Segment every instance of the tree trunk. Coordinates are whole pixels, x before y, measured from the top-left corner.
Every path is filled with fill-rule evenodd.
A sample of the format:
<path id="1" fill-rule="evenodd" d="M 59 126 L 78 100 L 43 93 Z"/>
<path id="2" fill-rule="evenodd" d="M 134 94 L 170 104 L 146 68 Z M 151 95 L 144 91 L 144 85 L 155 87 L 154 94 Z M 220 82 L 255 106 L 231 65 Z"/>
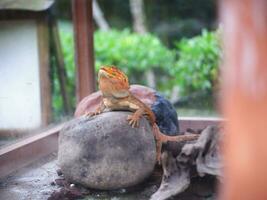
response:
<path id="1" fill-rule="evenodd" d="M 108 31 L 110 28 L 108 23 L 105 19 L 102 11 L 97 1 L 98 0 L 93 0 L 93 17 L 100 30 L 104 31 Z"/>
<path id="2" fill-rule="evenodd" d="M 133 20 L 133 27 L 135 32 L 142 34 L 146 33 L 147 31 L 145 24 L 144 4 L 143 1 L 143 0 L 130 0 L 130 9 L 132 14 Z"/>
<path id="3" fill-rule="evenodd" d="M 179 95 L 180 87 L 178 85 L 174 85 L 172 89 L 171 95 L 170 98 L 170 102 L 173 104 L 177 102 L 178 102 L 179 98 L 180 100 Z"/>
<path id="4" fill-rule="evenodd" d="M 134 31 L 140 34 L 144 34 L 147 33 L 147 29 L 145 24 L 145 20 L 144 5 L 143 0 L 130 0 L 130 9 L 132 14 L 133 20 L 133 27 Z M 145 74 L 147 82 L 147 85 L 152 88 L 156 88 L 156 80 L 155 75 L 152 69 L 149 69 Z"/>
<path id="5" fill-rule="evenodd" d="M 146 74 L 145 74 L 147 82 L 147 85 L 152 88 L 156 88 L 156 80 L 155 75 L 152 69 L 148 69 L 150 70 L 147 70 Z"/>

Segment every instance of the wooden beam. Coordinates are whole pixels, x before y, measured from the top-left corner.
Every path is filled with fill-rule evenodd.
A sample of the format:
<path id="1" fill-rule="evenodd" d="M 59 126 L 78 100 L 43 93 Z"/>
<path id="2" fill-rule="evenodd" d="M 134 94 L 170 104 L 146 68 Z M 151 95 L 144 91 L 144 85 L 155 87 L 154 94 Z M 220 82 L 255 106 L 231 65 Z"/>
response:
<path id="1" fill-rule="evenodd" d="M 0 149 L 0 177 L 3 177 L 22 167 L 23 167 L 53 152 L 57 151 L 58 145 L 58 134 L 64 125 L 62 124 L 55 127 L 45 131 L 37 135 L 32 136 L 16 143 Z"/>
<path id="2" fill-rule="evenodd" d="M 81 101 L 84 97 L 95 91 L 96 86 L 95 80 L 94 59 L 93 36 L 94 29 L 93 28 L 92 4 L 92 0 L 72 0 L 72 7 L 74 30 L 75 37 L 76 61 L 76 88 L 77 102 Z"/>
<path id="3" fill-rule="evenodd" d="M 49 54 L 49 38 L 48 21 L 47 17 L 44 16 L 43 18 L 39 18 L 37 21 L 37 34 L 38 44 L 39 66 L 40 87 L 41 115 L 42 125 L 43 127 L 47 125 L 51 122 L 52 113 L 51 96 L 51 82 L 49 78 L 49 69 L 50 65 Z"/>
<path id="4" fill-rule="evenodd" d="M 48 11 L 44 10 L 46 11 L 37 12 L 33 11 L 17 10 L 0 10 L 0 20 L 17 20 L 34 19 L 38 19 L 38 20 L 42 19 L 46 16 L 47 16 Z"/>
<path id="5" fill-rule="evenodd" d="M 223 111 L 225 116 L 228 120 L 225 127 L 224 150 L 225 171 L 223 184 L 223 188 L 221 192 L 221 199 L 234 200 L 240 199 L 244 200 L 259 199 L 267 199 L 267 192 L 266 188 L 267 178 L 267 125 L 266 121 L 267 117 L 267 61 L 266 57 L 267 49 L 267 0 L 220 0 L 220 15 L 223 26 L 224 55 L 223 78 L 223 91 L 222 95 L 223 99 Z"/>
<path id="6" fill-rule="evenodd" d="M 179 117 L 179 120 L 180 132 L 184 132 L 189 128 L 194 130 L 198 130 L 206 128 L 207 126 L 214 125 L 221 125 L 221 124 L 223 120 L 220 118 L 210 118 L 192 117 Z"/>

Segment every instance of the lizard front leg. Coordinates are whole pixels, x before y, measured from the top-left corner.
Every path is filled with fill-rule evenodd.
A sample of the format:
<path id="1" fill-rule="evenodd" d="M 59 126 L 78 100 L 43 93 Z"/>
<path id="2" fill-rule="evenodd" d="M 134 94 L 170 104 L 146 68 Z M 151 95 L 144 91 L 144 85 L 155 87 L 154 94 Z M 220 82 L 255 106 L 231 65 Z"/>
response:
<path id="1" fill-rule="evenodd" d="M 100 114 L 104 111 L 106 107 L 103 101 L 102 100 L 100 104 L 94 112 L 87 112 L 86 111 L 85 116 L 94 116 Z"/>
<path id="2" fill-rule="evenodd" d="M 128 115 L 127 121 L 129 121 L 129 125 L 131 125 L 134 129 L 134 127 L 138 127 L 139 125 L 139 123 L 140 119 L 144 112 L 144 109 L 142 108 L 140 108 L 136 110 L 132 115 Z"/>

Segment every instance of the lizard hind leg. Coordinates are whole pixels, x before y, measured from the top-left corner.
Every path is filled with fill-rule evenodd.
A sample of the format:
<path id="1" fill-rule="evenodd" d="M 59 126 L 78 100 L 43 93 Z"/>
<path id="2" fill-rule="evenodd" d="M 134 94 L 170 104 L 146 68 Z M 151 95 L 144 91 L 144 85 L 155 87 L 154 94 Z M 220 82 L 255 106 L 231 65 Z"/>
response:
<path id="1" fill-rule="evenodd" d="M 153 132 L 156 142 L 157 160 L 160 165 L 161 161 L 161 154 L 162 144 L 168 142 L 168 141 L 181 142 L 186 141 L 190 141 L 198 139 L 199 135 L 200 134 L 190 134 L 186 135 L 170 136 L 165 135 L 160 131 L 158 126 L 155 123 L 153 126 Z"/>
<path id="2" fill-rule="evenodd" d="M 156 159 L 159 165 L 161 165 L 161 158 L 162 152 L 161 154 L 162 146 L 162 142 L 160 140 L 156 140 Z"/>
<path id="3" fill-rule="evenodd" d="M 161 133 L 157 125 L 155 123 L 152 128 L 153 128 L 153 132 L 156 143 L 156 158 L 159 165 L 161 164 L 161 155 L 162 145 L 162 141 L 163 141 L 161 137 Z"/>

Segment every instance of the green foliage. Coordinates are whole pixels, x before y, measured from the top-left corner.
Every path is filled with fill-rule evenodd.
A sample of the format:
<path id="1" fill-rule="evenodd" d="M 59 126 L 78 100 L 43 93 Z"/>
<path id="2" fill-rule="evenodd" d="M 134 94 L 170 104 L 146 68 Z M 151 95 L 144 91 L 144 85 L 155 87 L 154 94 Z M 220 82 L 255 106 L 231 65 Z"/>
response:
<path id="1" fill-rule="evenodd" d="M 218 80 L 218 68 L 220 60 L 221 54 L 222 54 L 221 49 L 219 42 L 218 32 L 209 32 L 204 30 L 200 36 L 197 36 L 190 39 L 182 39 L 180 42 L 176 43 L 178 58 L 176 62 L 174 67 L 170 69 L 170 73 L 174 78 L 174 84 L 180 86 L 180 91 L 182 95 L 188 95 L 193 92 L 201 91 L 205 91 L 212 92 L 213 86 Z"/>
<path id="2" fill-rule="evenodd" d="M 159 39 L 151 34 L 147 34 L 141 35 L 134 33 L 132 33 L 128 30 L 120 31 L 112 30 L 107 32 L 99 31 L 95 32 L 95 45 L 96 69 L 98 70 L 101 65 L 109 65 L 111 64 L 119 67 L 129 75 L 130 80 L 136 75 L 141 74 L 145 72 L 150 69 L 159 69 L 166 70 L 166 67 L 170 67 L 174 61 L 174 56 L 173 52 L 163 45 Z"/>
<path id="3" fill-rule="evenodd" d="M 174 53 L 162 44 L 159 39 L 151 34 L 140 35 L 129 31 L 129 30 L 120 31 L 114 30 L 107 31 L 109 32 L 96 31 L 94 35 L 95 61 L 96 70 L 97 72 L 101 65 L 113 65 L 117 66 L 127 73 L 131 83 L 147 84 L 143 75 L 148 69 L 156 70 L 160 70 L 166 74 L 169 73 L 165 70 L 172 65 L 175 57 Z M 75 102 L 75 78 L 74 55 L 74 50 L 73 33 L 66 28 L 63 23 L 60 30 L 60 35 L 64 58 L 67 75 L 69 81 L 67 85 L 67 90 L 74 108 Z M 53 106 L 55 112 L 59 114 L 63 106 L 62 100 L 60 94 L 60 89 L 58 80 L 54 78 L 54 83 Z"/>
<path id="4" fill-rule="evenodd" d="M 165 47 L 157 37 L 151 34 L 140 35 L 126 30 L 122 31 L 112 30 L 107 32 L 100 31 L 96 31 L 94 36 L 95 54 L 95 61 L 96 71 L 102 65 L 115 65 L 122 69 L 129 77 L 131 83 L 147 84 L 144 75 L 148 70 L 153 70 L 157 77 L 157 89 L 166 94 L 170 95 L 173 87 L 178 85 L 180 89 L 181 95 L 188 95 L 193 92 L 204 91 L 212 91 L 213 84 L 218 78 L 218 67 L 221 54 L 221 49 L 219 44 L 218 33 L 214 32 L 203 31 L 202 35 L 194 37 L 190 39 L 183 39 L 175 44 L 175 51 Z M 60 34 L 68 80 L 67 87 L 68 93 L 74 108 L 75 104 L 75 76 L 73 32 L 60 28 Z M 58 80 L 54 78 L 53 106 L 57 117 L 63 108 Z"/>

